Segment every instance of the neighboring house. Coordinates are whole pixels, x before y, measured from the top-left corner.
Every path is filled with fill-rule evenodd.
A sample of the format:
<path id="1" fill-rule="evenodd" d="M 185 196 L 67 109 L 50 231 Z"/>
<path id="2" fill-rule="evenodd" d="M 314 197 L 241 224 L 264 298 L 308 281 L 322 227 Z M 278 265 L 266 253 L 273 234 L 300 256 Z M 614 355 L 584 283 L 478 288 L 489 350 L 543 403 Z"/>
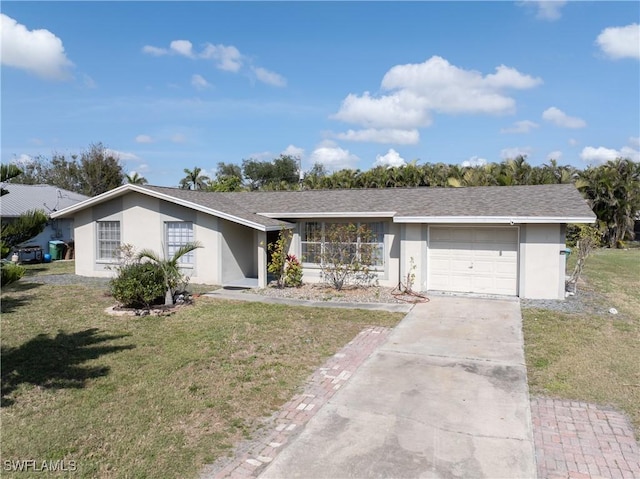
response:
<path id="1" fill-rule="evenodd" d="M 31 185 L 4 183 L 3 188 L 10 192 L 0 198 L 0 214 L 3 222 L 10 222 L 28 211 L 37 209 L 42 210 L 49 216 L 55 212 L 89 199 L 87 196 L 48 185 Z M 22 246 L 33 246 L 42 248 L 44 252 L 48 251 L 50 241 L 55 240 L 67 243 L 74 239 L 73 218 L 58 218 L 49 220 L 42 233 L 26 242 Z"/>
<path id="2" fill-rule="evenodd" d="M 338 222 L 367 223 L 375 234 L 382 254 L 376 269 L 380 285 L 394 287 L 412 271 L 415 275 L 414 289 L 495 294 L 535 298 L 563 299 L 565 290 L 565 229 L 567 223 L 593 223 L 596 217 L 573 185 L 452 188 L 404 188 L 220 193 L 128 184 L 52 214 L 55 219 L 74 218 L 76 254 L 76 273 L 85 276 L 109 276 L 114 273 L 108 269 L 117 247 L 123 243 L 170 253 L 187 241 L 199 241 L 203 246 L 183 258 L 182 269 L 195 282 L 234 286 L 249 285 L 263 287 L 267 284 L 267 244 L 274 242 L 281 227 L 292 229 L 294 233 L 290 251 L 302 258 L 306 283 L 321 280 L 315 253 L 323 242 L 311 241 L 329 224 Z"/>

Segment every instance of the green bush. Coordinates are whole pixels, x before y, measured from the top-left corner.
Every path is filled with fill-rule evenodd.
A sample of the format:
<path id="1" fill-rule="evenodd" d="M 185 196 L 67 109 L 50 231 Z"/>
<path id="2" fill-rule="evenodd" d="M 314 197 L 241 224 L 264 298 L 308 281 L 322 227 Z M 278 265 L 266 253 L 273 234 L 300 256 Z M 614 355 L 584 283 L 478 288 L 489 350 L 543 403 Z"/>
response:
<path id="1" fill-rule="evenodd" d="M 110 289 L 113 296 L 123 307 L 138 308 L 147 308 L 153 305 L 164 303 L 165 291 L 165 284 L 163 270 L 155 263 L 146 262 L 128 264 L 118 268 L 118 275 L 110 281 Z"/>
<path id="2" fill-rule="evenodd" d="M 298 258 L 294 255 L 290 254 L 286 256 L 286 260 L 284 276 L 284 282 L 285 286 L 290 287 L 300 287 L 302 284 L 303 271 L 302 266 Z"/>
<path id="3" fill-rule="evenodd" d="M 3 261 L 1 267 L 1 286 L 4 286 L 19 280 L 23 276 L 25 272 L 24 268 L 18 265 L 8 262 Z"/>

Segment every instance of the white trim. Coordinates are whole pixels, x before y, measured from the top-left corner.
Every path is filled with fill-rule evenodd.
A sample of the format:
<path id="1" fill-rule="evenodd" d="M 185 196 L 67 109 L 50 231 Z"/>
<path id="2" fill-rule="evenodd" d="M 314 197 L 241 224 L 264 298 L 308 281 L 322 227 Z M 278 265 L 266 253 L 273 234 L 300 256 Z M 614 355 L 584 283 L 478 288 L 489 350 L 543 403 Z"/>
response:
<path id="1" fill-rule="evenodd" d="M 595 222 L 597 218 L 581 217 L 533 217 L 529 216 L 525 217 L 489 216 L 397 216 L 393 218 L 394 223 L 428 223 L 451 224 L 504 224 L 513 225 L 525 223 L 563 224 L 564 223 L 584 223 L 591 224 Z"/>
<path id="2" fill-rule="evenodd" d="M 256 214 L 270 218 L 298 218 L 302 219 L 311 218 L 360 218 L 392 218 L 397 213 L 392 211 L 376 212 L 360 212 L 356 211 L 352 212 L 283 212 L 279 213 L 263 212 Z"/>
<path id="3" fill-rule="evenodd" d="M 122 195 L 131 191 L 137 192 L 198 211 L 202 212 L 240 224 L 261 231 L 268 231 L 279 230 L 283 227 L 288 228 L 293 228 L 293 225 L 287 225 L 267 226 L 226 213 L 221 211 L 208 208 L 198 204 L 136 185 L 130 184 L 126 184 L 102 194 L 56 212 L 51 215 L 52 218 L 62 217 L 105 201 Z"/>

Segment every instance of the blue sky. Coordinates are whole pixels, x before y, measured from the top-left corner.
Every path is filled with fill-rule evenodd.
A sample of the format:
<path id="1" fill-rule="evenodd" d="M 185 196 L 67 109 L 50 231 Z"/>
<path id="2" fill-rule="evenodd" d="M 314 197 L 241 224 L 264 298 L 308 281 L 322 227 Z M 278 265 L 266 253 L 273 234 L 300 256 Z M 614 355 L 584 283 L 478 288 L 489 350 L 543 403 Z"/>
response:
<path id="1" fill-rule="evenodd" d="M 128 172 L 137 171 L 153 184 L 175 186 L 183 175 L 183 169 L 199 166 L 212 175 L 218 162 L 241 163 L 244 158 L 273 159 L 283 152 L 300 156 L 304 171 L 319 161 L 332 170 L 347 167 L 366 169 L 378 164 L 396 165 L 411 161 L 481 164 L 525 153 L 534 166 L 555 158 L 561 163 L 583 167 L 620 156 L 640 160 L 640 5 L 636 2 L 258 2 L 2 2 L 2 161 L 24 162 L 37 155 L 72 154 L 98 141 L 119 154 Z"/>

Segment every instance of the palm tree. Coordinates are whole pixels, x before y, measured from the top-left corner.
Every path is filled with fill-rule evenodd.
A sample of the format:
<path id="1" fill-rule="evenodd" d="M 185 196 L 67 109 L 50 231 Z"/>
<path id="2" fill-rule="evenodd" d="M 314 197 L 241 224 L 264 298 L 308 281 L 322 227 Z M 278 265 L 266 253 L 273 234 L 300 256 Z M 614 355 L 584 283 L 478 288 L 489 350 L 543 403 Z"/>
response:
<path id="1" fill-rule="evenodd" d="M 205 188 L 207 184 L 210 180 L 210 178 L 206 176 L 201 174 L 202 169 L 196 166 L 195 165 L 192 171 L 187 168 L 183 170 L 186 175 L 185 178 L 181 179 L 179 184 L 181 189 L 189 189 L 200 190 Z"/>
<path id="2" fill-rule="evenodd" d="M 633 235 L 634 219 L 640 209 L 640 165 L 628 159 L 619 158 L 598 167 L 589 167 L 580 174 L 580 178 L 576 182 L 576 186 L 587 198 L 602 227 L 606 243 L 611 247 L 617 247 L 627 234 Z"/>
<path id="3" fill-rule="evenodd" d="M 138 173 L 134 171 L 130 174 L 125 174 L 125 178 L 128 184 L 143 185 L 148 184 L 148 180 L 144 177 L 139 175 Z"/>
<path id="4" fill-rule="evenodd" d="M 148 249 L 144 249 L 137 254 L 137 259 L 147 259 L 159 266 L 163 273 L 166 291 L 165 296 L 165 306 L 170 306 L 174 304 L 173 299 L 174 291 L 181 277 L 179 266 L 179 259 L 190 252 L 202 247 L 200 243 L 196 242 L 189 242 L 179 248 L 174 254 L 172 258 L 162 257 L 152 250 Z"/>

